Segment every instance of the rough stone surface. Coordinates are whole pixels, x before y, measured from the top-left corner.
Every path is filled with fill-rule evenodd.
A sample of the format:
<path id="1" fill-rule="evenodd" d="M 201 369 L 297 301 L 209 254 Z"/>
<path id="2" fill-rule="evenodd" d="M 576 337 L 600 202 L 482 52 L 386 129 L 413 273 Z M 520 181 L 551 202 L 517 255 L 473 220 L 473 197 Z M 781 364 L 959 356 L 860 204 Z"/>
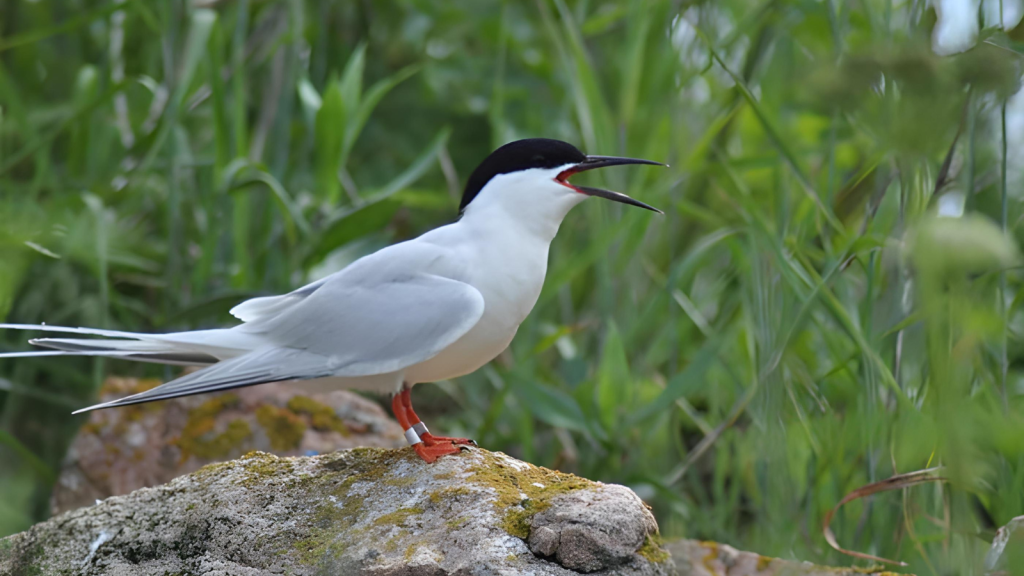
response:
<path id="1" fill-rule="evenodd" d="M 325 393 L 310 392 L 290 383 L 264 385 L 240 389 L 226 394 L 194 396 L 109 410 L 94 411 L 70 448 L 51 500 L 52 514 L 57 515 L 111 496 L 126 494 L 137 489 L 165 483 L 178 476 L 196 471 L 204 465 L 237 457 L 255 450 L 286 456 L 326 453 L 359 446 L 400 447 L 406 445 L 401 428 L 374 402 L 344 390 Z M 158 379 L 109 378 L 101 391 L 101 400 L 107 401 L 159 385 Z"/>
<path id="2" fill-rule="evenodd" d="M 585 573 L 598 570 L 605 566 L 626 563 L 644 544 L 646 538 L 657 532 L 657 525 L 653 516 L 635 493 L 623 486 L 609 485 L 597 490 L 576 491 L 558 497 L 558 504 L 536 514 L 530 521 L 531 529 L 529 539 L 530 548 L 536 554 L 555 557 L 562 566 Z"/>
<path id="3" fill-rule="evenodd" d="M 820 566 L 805 562 L 800 562 L 762 556 L 755 553 L 741 551 L 724 544 L 691 540 L 679 540 L 667 544 L 677 576 L 913 576 L 887 571 L 883 568 L 872 569 L 856 568 L 840 568 Z"/>
<path id="4" fill-rule="evenodd" d="M 281 574 L 304 575 L 432 576 L 447 575 L 567 575 L 575 574 L 670 575 L 669 555 L 658 545 L 657 527 L 647 507 L 627 488 L 602 484 L 527 464 L 498 453 L 475 448 L 425 465 L 409 450 L 365 448 L 319 456 L 282 458 L 255 452 L 240 459 L 206 467 L 161 486 L 145 488 L 58 516 L 0 542 L 0 574 L 166 575 L 171 574 L 252 575 Z M 528 540 L 541 554 L 532 553 Z"/>

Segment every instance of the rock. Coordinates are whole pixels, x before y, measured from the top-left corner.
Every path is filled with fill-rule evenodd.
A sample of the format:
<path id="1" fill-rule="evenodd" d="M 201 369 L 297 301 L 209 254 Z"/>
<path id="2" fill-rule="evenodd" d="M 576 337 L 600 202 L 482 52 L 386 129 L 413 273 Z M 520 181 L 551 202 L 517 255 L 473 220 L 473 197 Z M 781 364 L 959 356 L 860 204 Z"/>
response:
<path id="1" fill-rule="evenodd" d="M 989 551 L 986 555 L 984 563 L 985 573 L 993 576 L 1000 575 L 1020 574 L 1024 569 L 1024 516 L 1018 516 L 998 530 Z"/>
<path id="2" fill-rule="evenodd" d="M 266 574 L 399 576 L 472 575 L 569 575 L 581 573 L 646 576 L 671 574 L 668 554 L 660 547 L 656 523 L 648 508 L 629 490 L 526 464 L 502 454 L 474 448 L 426 465 L 409 449 L 360 448 L 321 456 L 281 458 L 258 451 L 227 463 L 213 464 L 161 486 L 146 488 L 63 514 L 0 541 L 0 574 L 164 575 L 173 574 L 262 575 Z"/>
<path id="3" fill-rule="evenodd" d="M 913 576 L 893 573 L 881 568 L 874 569 L 825 567 L 812 564 L 763 556 L 755 553 L 741 551 L 724 544 L 691 540 L 678 540 L 665 545 L 671 556 L 677 576 Z"/>
<path id="4" fill-rule="evenodd" d="M 238 457 L 255 449 L 284 456 L 323 453 L 360 446 L 400 447 L 406 444 L 401 428 L 374 402 L 349 392 L 310 393 L 292 384 L 268 384 L 216 395 L 193 396 L 108 410 L 94 411 L 70 447 L 51 499 L 51 508 L 54 515 L 141 488 L 165 483 L 183 474 L 194 472 L 206 464 Z M 101 399 L 106 401 L 153 387 L 161 381 L 110 377 L 101 392 Z"/>
<path id="5" fill-rule="evenodd" d="M 609 485 L 600 489 L 572 492 L 558 497 L 558 506 L 553 506 L 534 515 L 530 521 L 531 528 L 528 540 L 531 550 L 536 554 L 555 557 L 560 565 L 584 573 L 595 571 L 605 567 L 626 563 L 658 529 L 654 517 L 635 493 L 623 486 Z"/>

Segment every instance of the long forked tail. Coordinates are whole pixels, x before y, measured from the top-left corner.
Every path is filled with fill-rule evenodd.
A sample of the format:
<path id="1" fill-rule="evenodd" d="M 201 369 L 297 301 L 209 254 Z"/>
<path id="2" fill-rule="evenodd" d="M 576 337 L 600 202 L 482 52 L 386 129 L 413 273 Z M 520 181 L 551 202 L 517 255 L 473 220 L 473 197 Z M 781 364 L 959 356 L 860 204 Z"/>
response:
<path id="1" fill-rule="evenodd" d="M 203 368 L 141 393 L 77 410 L 75 414 L 97 409 L 128 405 L 279 381 L 315 378 L 330 375 L 333 369 L 329 359 L 297 349 L 274 347 L 257 334 L 229 329 L 204 330 L 159 334 L 147 334 L 88 328 L 75 328 L 44 325 L 0 324 L 0 328 L 93 336 L 98 338 L 42 338 L 29 340 L 32 344 L 53 349 L 42 351 L 0 353 L 0 358 L 65 355 L 114 357 L 140 361 L 198 366 Z"/>
<path id="2" fill-rule="evenodd" d="M 90 328 L 76 328 L 44 325 L 0 324 L 0 329 L 7 329 L 50 332 L 96 336 L 101 338 L 37 338 L 28 342 L 51 350 L 0 353 L 0 359 L 6 358 L 52 356 L 102 356 L 157 363 L 196 366 L 204 366 L 248 352 L 248 343 L 233 334 L 235 342 L 229 343 L 229 330 L 211 330 L 162 334 L 146 334 Z"/>
<path id="3" fill-rule="evenodd" d="M 335 369 L 329 358 L 295 348 L 277 347 L 271 345 L 234 358 L 228 359 L 137 394 L 77 410 L 74 414 L 95 410 L 168 399 L 275 382 L 314 379 L 333 375 Z"/>

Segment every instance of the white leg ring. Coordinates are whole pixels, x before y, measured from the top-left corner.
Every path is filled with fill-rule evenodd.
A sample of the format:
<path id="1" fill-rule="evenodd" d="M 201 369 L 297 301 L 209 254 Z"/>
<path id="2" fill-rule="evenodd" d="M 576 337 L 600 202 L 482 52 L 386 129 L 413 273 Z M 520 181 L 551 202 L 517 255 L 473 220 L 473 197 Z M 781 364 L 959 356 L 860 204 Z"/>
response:
<path id="1" fill-rule="evenodd" d="M 423 422 L 418 422 L 412 426 L 412 430 L 413 430 L 419 435 L 421 435 L 429 433 L 428 429 Z"/>
<path id="2" fill-rule="evenodd" d="M 405 430 L 404 434 L 407 441 L 410 445 L 415 445 L 421 443 L 422 441 L 417 433 L 414 428 L 410 428 Z"/>

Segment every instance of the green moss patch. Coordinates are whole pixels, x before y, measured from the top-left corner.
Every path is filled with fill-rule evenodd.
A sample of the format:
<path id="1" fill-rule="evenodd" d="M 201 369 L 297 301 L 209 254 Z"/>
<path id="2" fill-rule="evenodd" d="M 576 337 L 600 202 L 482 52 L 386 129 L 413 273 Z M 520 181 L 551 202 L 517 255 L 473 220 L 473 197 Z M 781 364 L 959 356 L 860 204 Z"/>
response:
<path id="1" fill-rule="evenodd" d="M 298 447 L 306 431 L 306 425 L 300 417 L 288 409 L 265 404 L 256 409 L 256 415 L 257 421 L 266 433 L 270 441 L 271 447 L 275 450 L 285 451 L 294 449 Z"/>
<path id="2" fill-rule="evenodd" d="M 291 477 L 295 467 L 290 459 L 278 457 L 274 455 L 257 451 L 252 451 L 245 455 L 240 461 L 244 467 L 245 475 L 241 483 L 243 485 L 249 487 L 264 483 L 270 478 L 277 476 Z"/>
<path id="3" fill-rule="evenodd" d="M 248 423 L 241 419 L 231 420 L 224 431 L 218 434 L 214 433 L 218 416 L 225 411 L 237 407 L 241 402 L 236 394 L 224 394 L 208 401 L 189 412 L 189 419 L 175 443 L 181 450 L 182 462 L 193 456 L 206 459 L 224 458 L 244 443 L 251 436 L 252 431 Z"/>
<path id="4" fill-rule="evenodd" d="M 366 482 L 391 485 L 389 473 L 399 463 L 410 458 L 411 451 L 374 448 L 358 448 L 323 459 L 321 471 L 303 479 L 309 485 L 303 487 L 316 495 L 326 493 L 333 497 L 322 500 L 317 506 L 314 513 L 312 535 L 296 544 L 295 549 L 302 563 L 308 565 L 319 565 L 326 558 L 340 555 L 344 550 L 344 542 L 339 541 L 338 536 L 350 531 L 362 512 L 364 499 L 362 495 L 352 494 L 352 489 L 357 483 Z M 380 517 L 375 521 L 376 525 L 400 525 L 415 514 L 423 512 L 417 508 L 406 508 Z"/>
<path id="5" fill-rule="evenodd" d="M 469 520 L 468 518 L 460 516 L 460 517 L 450 520 L 446 522 L 446 527 L 450 529 L 450 530 L 454 530 L 459 528 L 466 524 Z"/>
<path id="6" fill-rule="evenodd" d="M 393 512 L 380 516 L 374 521 L 374 525 L 379 526 L 385 526 L 392 525 L 399 526 L 404 525 L 407 520 L 412 516 L 419 515 L 425 511 L 421 508 L 413 507 L 401 508 Z"/>
<path id="7" fill-rule="evenodd" d="M 323 432 L 333 431 L 347 437 L 351 435 L 351 432 L 342 419 L 338 416 L 332 407 L 305 396 L 294 396 L 288 401 L 287 408 L 296 414 L 307 416 L 313 429 Z"/>
<path id="8" fill-rule="evenodd" d="M 652 563 L 658 563 L 667 562 L 671 556 L 663 547 L 663 541 L 660 534 L 656 534 L 646 536 L 643 544 L 636 554 L 638 554 Z"/>
<path id="9" fill-rule="evenodd" d="M 459 486 L 459 487 L 437 490 L 431 493 L 429 497 L 432 504 L 437 505 L 449 500 L 456 499 L 458 496 L 470 494 L 470 490 L 463 486 Z"/>
<path id="10" fill-rule="evenodd" d="M 506 511 L 502 519 L 501 525 L 504 530 L 511 535 L 525 540 L 528 538 L 531 530 L 529 519 L 540 510 L 532 510 L 533 507 L 529 501 L 524 503 L 522 508 L 511 508 Z"/>
<path id="11" fill-rule="evenodd" d="M 532 516 L 550 507 L 552 498 L 572 491 L 596 487 L 596 483 L 575 475 L 529 465 L 516 467 L 496 456 L 486 453 L 485 465 L 472 469 L 468 482 L 487 487 L 495 491 L 497 497 L 494 504 L 498 512 L 502 517 L 501 525 L 509 534 L 525 539 L 529 536 L 530 528 L 529 521 Z"/>
<path id="12" fill-rule="evenodd" d="M 40 576 L 43 572 L 39 565 L 41 560 L 45 558 L 45 551 L 42 543 L 37 539 L 24 533 L 25 540 L 31 539 L 26 547 L 25 543 L 20 546 L 15 545 L 12 539 L 18 537 L 18 535 L 0 541 L 0 560 L 8 561 L 11 568 L 10 576 Z"/>

